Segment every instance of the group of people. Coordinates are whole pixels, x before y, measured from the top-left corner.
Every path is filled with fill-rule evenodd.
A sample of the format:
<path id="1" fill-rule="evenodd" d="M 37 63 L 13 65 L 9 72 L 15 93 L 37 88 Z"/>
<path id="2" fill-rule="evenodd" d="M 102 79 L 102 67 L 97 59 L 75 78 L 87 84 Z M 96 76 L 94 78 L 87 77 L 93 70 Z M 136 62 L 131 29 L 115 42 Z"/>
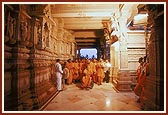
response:
<path id="1" fill-rule="evenodd" d="M 68 59 L 67 61 L 63 62 L 59 59 L 56 60 L 55 68 L 57 83 L 56 82 L 58 91 L 61 91 L 65 89 L 65 84 L 70 85 L 73 83 L 80 83 L 80 88 L 84 89 L 88 89 L 93 88 L 94 83 L 99 84 L 97 85 L 102 85 L 102 82 L 109 82 L 109 77 L 111 65 L 108 60 L 98 59 L 100 60 L 94 59 L 90 59 L 74 60 Z"/>
<path id="2" fill-rule="evenodd" d="M 74 60 L 68 59 L 67 61 L 63 62 L 59 59 L 56 60 L 55 68 L 57 83 L 57 90 L 60 91 L 61 91 L 67 88 L 65 88 L 65 84 L 69 85 L 73 83 L 80 83 L 80 88 L 84 89 L 84 88 L 88 89 L 89 88 L 93 88 L 94 83 L 99 84 L 97 85 L 102 85 L 103 82 L 109 82 L 109 77 L 111 65 L 108 60 L 98 59 L 100 60 L 94 59 L 90 59 Z M 136 72 L 137 76 L 137 83 L 134 89 L 134 91 L 137 96 L 139 96 L 138 103 L 143 98 L 144 94 L 144 88 L 145 90 L 144 84 L 147 76 L 149 76 L 149 64 L 147 56 L 143 56 L 145 57 L 140 57 L 138 61 L 139 63 L 139 65 Z"/>
<path id="3" fill-rule="evenodd" d="M 145 81 L 147 76 L 149 76 L 149 62 L 147 56 L 143 56 L 145 57 L 140 57 L 138 61 L 139 63 L 139 65 L 136 72 L 137 76 L 137 83 L 134 89 L 135 94 L 140 97 L 138 99 L 137 102 L 141 102 L 139 101 L 143 98 L 144 94 L 145 87 L 144 86 Z"/>

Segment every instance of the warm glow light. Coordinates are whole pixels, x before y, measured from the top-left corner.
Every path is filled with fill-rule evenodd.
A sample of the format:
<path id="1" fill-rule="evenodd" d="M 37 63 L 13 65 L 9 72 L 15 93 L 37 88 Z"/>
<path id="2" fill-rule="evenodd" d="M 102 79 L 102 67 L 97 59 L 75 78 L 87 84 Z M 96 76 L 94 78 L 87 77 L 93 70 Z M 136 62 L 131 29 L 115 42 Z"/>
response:
<path id="1" fill-rule="evenodd" d="M 81 56 L 87 57 L 85 56 L 88 55 L 88 58 L 92 58 L 94 56 L 96 59 L 97 57 L 97 49 L 93 48 L 90 48 L 86 49 L 81 49 L 80 52 Z"/>
<path id="2" fill-rule="evenodd" d="M 110 99 L 108 98 L 106 98 L 106 107 L 109 107 L 111 103 Z"/>
<path id="3" fill-rule="evenodd" d="M 81 17 L 109 17 L 110 19 L 111 15 L 111 12 L 93 12 L 95 13 L 91 12 L 87 12 L 81 11 L 77 14 Z"/>
<path id="4" fill-rule="evenodd" d="M 147 23 L 147 18 L 148 14 L 139 14 L 135 16 L 134 17 L 134 24 L 140 24 Z"/>
<path id="5" fill-rule="evenodd" d="M 119 42 L 118 41 L 114 43 L 111 45 L 115 47 L 115 51 L 119 51 Z"/>
<path id="6" fill-rule="evenodd" d="M 135 16 L 134 15 L 134 20 L 141 20 L 145 18 L 147 18 L 148 14 L 139 14 Z"/>

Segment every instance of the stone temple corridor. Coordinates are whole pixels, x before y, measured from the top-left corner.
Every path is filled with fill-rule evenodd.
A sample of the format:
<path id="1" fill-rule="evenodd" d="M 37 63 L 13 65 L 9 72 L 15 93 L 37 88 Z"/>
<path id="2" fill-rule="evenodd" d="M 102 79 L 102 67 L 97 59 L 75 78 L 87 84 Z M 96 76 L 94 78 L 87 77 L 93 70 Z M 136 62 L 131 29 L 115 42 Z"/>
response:
<path id="1" fill-rule="evenodd" d="M 37 2 L 3 2 L 2 5 L 2 63 L 2 112 L 39 112 L 43 113 L 48 112 L 58 113 L 65 112 L 95 112 L 99 113 L 104 112 L 110 113 L 121 112 L 127 112 L 131 111 L 136 112 L 165 112 L 166 104 L 165 106 L 166 72 L 166 52 L 166 33 L 165 29 L 166 7 L 166 2 L 153 3 L 139 2 L 106 2 L 102 3 L 96 2 L 47 2 L 49 3 Z M 56 78 L 61 81 L 61 77 L 56 74 L 56 65 L 58 58 L 62 63 L 62 67 L 65 67 L 65 61 L 70 74 L 67 82 L 72 85 L 66 85 L 66 90 L 59 92 L 56 90 L 61 90 L 56 85 Z M 96 49 L 96 58 L 81 55 L 82 49 Z M 85 81 L 87 86 L 92 79 L 95 84 L 93 88 L 88 90 L 80 89 L 78 83 Z M 139 84 L 139 93 L 137 98 L 135 90 Z M 141 67 L 140 74 L 137 74 L 138 67 Z M 143 59 L 141 65 L 139 59 Z M 140 103 L 136 102 L 139 97 Z M 77 81 L 77 84 L 71 84 Z M 105 78 L 106 82 L 102 82 Z M 60 81 L 57 85 L 62 83 Z"/>

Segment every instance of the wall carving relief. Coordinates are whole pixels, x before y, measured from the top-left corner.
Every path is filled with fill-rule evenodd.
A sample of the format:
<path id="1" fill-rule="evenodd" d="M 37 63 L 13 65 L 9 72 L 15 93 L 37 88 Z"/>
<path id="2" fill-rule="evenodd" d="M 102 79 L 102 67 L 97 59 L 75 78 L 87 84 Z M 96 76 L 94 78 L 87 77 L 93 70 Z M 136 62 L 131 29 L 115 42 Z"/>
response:
<path id="1" fill-rule="evenodd" d="M 28 110 L 33 110 L 38 109 L 46 103 L 50 97 L 54 95 L 56 91 L 55 85 L 55 81 L 52 80 L 55 76 L 54 67 L 56 58 L 61 58 L 59 59 L 65 60 L 74 56 L 74 51 L 70 52 L 70 48 L 74 50 L 75 39 L 71 32 L 64 29 L 64 24 L 63 20 L 52 19 L 49 5 L 25 5 L 6 5 L 5 10 L 4 38 L 5 36 L 4 45 L 4 59 L 5 57 L 4 65 L 5 69 L 4 74 L 4 80 L 5 110 L 15 110 L 19 111 Z"/>
<path id="2" fill-rule="evenodd" d="M 31 17 L 25 12 L 27 11 L 25 11 L 22 9 L 21 8 L 20 15 L 20 27 L 19 25 L 20 29 L 20 32 L 19 30 L 20 34 L 20 40 L 19 38 L 20 44 L 23 46 L 21 47 L 26 46 L 29 48 L 31 48 L 33 45 L 31 35 L 31 31 L 32 29 L 30 25 L 31 25 Z"/>
<path id="3" fill-rule="evenodd" d="M 9 42 L 9 44 L 15 44 L 16 42 L 16 23 L 17 25 L 16 18 L 11 14 L 14 12 L 10 11 L 6 11 L 7 16 L 5 18 L 5 22 L 4 26 L 5 32 L 5 36 L 3 37 L 5 37 L 4 41 L 5 43 Z"/>

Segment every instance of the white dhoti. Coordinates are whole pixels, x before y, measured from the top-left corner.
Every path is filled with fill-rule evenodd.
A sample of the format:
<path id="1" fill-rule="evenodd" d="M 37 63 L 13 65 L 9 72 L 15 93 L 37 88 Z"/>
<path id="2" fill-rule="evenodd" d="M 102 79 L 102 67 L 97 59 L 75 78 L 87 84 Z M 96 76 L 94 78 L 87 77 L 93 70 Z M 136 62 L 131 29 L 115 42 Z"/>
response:
<path id="1" fill-rule="evenodd" d="M 56 72 L 57 85 L 57 90 L 62 90 L 62 75 L 58 72 Z"/>
<path id="2" fill-rule="evenodd" d="M 62 67 L 60 63 L 56 63 L 55 67 L 56 71 L 56 76 L 57 82 L 56 80 L 57 84 L 57 90 L 60 90 L 58 91 L 62 90 L 62 73 L 63 75 Z"/>

